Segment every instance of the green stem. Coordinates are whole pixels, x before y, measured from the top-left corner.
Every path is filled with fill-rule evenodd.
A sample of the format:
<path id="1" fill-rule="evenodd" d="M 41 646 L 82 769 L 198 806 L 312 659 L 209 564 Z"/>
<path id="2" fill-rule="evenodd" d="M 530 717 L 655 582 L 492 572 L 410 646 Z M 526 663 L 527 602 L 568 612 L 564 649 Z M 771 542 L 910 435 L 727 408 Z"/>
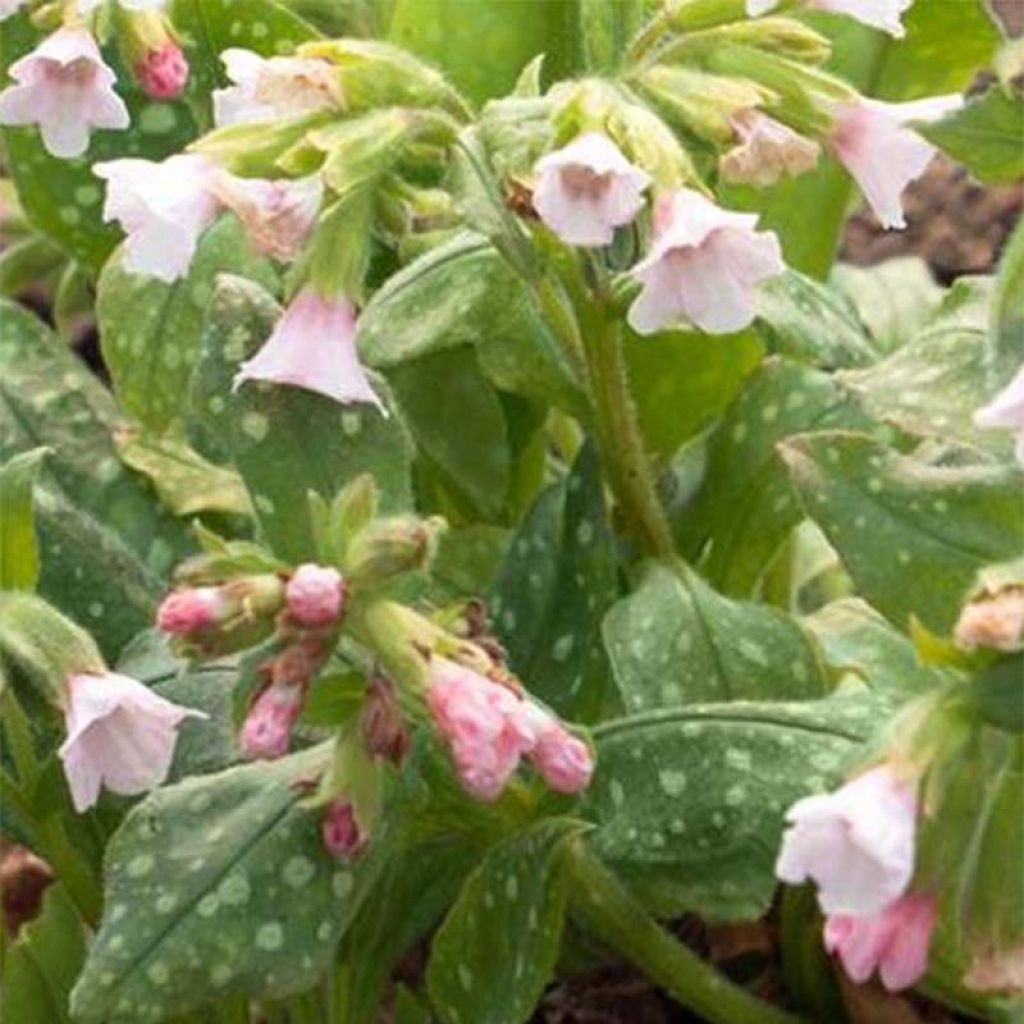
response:
<path id="1" fill-rule="evenodd" d="M 647 554 L 658 557 L 673 555 L 674 545 L 671 530 L 656 489 L 654 475 L 645 449 L 629 387 L 620 319 L 609 307 L 603 305 L 601 318 L 593 318 L 592 329 L 585 341 L 596 420 L 595 431 L 610 485 L 623 514 L 630 533 Z"/>
<path id="2" fill-rule="evenodd" d="M 621 953 L 661 986 L 678 1002 L 712 1024 L 801 1024 L 805 1020 L 757 998 L 730 981 L 667 932 L 638 904 L 616 877 L 610 872 L 578 840 L 568 860 L 571 912 L 601 940 Z"/>

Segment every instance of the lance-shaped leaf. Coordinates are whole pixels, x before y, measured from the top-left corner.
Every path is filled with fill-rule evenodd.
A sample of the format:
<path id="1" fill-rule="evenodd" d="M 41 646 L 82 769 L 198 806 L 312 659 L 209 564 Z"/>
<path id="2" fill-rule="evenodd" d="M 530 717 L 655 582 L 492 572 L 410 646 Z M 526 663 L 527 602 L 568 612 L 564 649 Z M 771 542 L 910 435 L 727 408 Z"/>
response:
<path id="1" fill-rule="evenodd" d="M 822 696 L 827 688 L 823 668 L 807 636 L 790 616 L 764 604 L 726 599 L 684 564 L 650 564 L 638 589 L 614 605 L 604 619 L 603 634 L 618 690 L 627 710 L 633 711 L 684 704 L 744 699 L 783 700 Z"/>
<path id="2" fill-rule="evenodd" d="M 618 594 L 613 538 L 605 517 L 603 487 L 596 455 L 590 447 L 583 449 L 569 479 L 542 492 L 511 543 L 494 588 L 491 608 L 497 633 L 507 648 L 511 665 L 531 690 L 566 717 L 587 720 L 596 716 L 607 695 L 608 667 L 599 636 L 601 618 Z"/>
<path id="3" fill-rule="evenodd" d="M 834 432 L 807 435 L 787 442 L 781 449 L 806 511 L 824 531 L 862 595 L 900 629 L 906 629 L 912 615 L 934 632 L 948 633 L 954 625 L 966 594 L 981 567 L 1019 557 L 1024 548 L 1024 518 L 1020 515 L 1023 474 L 1014 468 L 985 466 L 937 467 L 903 456 L 863 435 Z"/>
<path id="4" fill-rule="evenodd" d="M 193 415 L 210 432 L 224 439 L 250 493 L 259 524 L 276 555 L 294 561 L 317 557 L 306 495 L 312 490 L 329 500 L 352 478 L 371 472 L 380 491 L 382 513 L 405 510 L 411 505 L 410 445 L 405 428 L 394 412 L 389 416 L 366 404 L 342 405 L 319 394 L 289 386 L 250 382 L 233 394 L 232 381 L 240 363 L 265 342 L 281 311 L 271 296 L 256 283 L 224 274 L 219 280 L 211 303 L 204 333 L 203 355 L 194 375 L 191 396 Z M 389 400 L 385 384 L 375 379 L 374 388 L 385 401 Z"/>
<path id="5" fill-rule="evenodd" d="M 509 1024 L 528 1020 L 553 972 L 560 946 L 567 888 L 561 869 L 565 843 L 585 827 L 577 820 L 553 818 L 496 845 L 468 879 L 435 938 L 427 973 L 427 984 L 432 1004 L 447 1024 Z"/>
<path id="6" fill-rule="evenodd" d="M 39 570 L 39 555 L 33 515 L 33 489 L 38 471 L 47 449 L 43 448 L 17 455 L 0 465 L 0 590 L 31 590 L 35 586 Z"/>
<path id="7" fill-rule="evenodd" d="M 322 847 L 319 814 L 303 805 L 309 787 L 326 767 L 330 748 L 323 746 L 278 760 L 233 768 L 216 775 L 193 778 L 153 793 L 130 812 L 107 847 L 104 917 L 71 1001 L 76 1020 L 114 1024 L 161 1021 L 233 993 L 281 996 L 312 984 L 330 962 L 340 931 L 354 915 L 378 861 L 370 856 L 351 868 L 337 865 Z"/>
<path id="8" fill-rule="evenodd" d="M 815 702 L 787 703 L 733 702 L 643 713 L 604 724 L 594 730 L 598 750 L 597 771 L 583 813 L 599 824 L 592 841 L 598 854 L 621 872 L 660 917 L 689 910 L 722 920 L 756 918 L 767 909 L 776 886 L 773 869 L 787 808 L 800 797 L 831 789 L 859 757 L 863 740 L 879 722 L 879 706 L 867 693 Z"/>

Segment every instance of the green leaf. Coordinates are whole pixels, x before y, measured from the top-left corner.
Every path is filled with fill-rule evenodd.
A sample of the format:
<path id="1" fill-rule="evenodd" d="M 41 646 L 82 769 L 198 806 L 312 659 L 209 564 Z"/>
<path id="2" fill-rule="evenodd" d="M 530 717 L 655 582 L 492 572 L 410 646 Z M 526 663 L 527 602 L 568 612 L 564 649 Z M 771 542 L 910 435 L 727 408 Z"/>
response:
<path id="1" fill-rule="evenodd" d="M 373 297 L 358 321 L 358 340 L 361 353 L 367 364 L 384 370 L 435 351 L 467 344 L 476 345 L 482 371 L 501 389 L 559 405 L 571 412 L 578 411 L 582 400 L 578 379 L 562 348 L 546 324 L 526 283 L 484 237 L 463 231 L 444 244 L 428 252 L 390 278 Z"/>
<path id="2" fill-rule="evenodd" d="M 160 438 L 129 428 L 116 433 L 114 438 L 120 458 L 128 466 L 151 480 L 162 502 L 175 515 L 187 517 L 203 511 L 219 512 L 246 517 L 253 513 L 248 493 L 236 472 L 208 461 L 184 442 L 170 437 Z"/>
<path id="3" fill-rule="evenodd" d="M 871 365 L 878 355 L 852 304 L 840 293 L 794 270 L 789 270 L 761 285 L 758 295 L 758 313 L 760 333 L 769 351 L 825 369 Z"/>
<path id="4" fill-rule="evenodd" d="M 1014 183 L 1024 176 L 1024 95 L 1017 91 L 1008 92 L 995 86 L 982 96 L 971 101 L 961 109 L 950 113 L 936 122 L 916 126 L 916 130 L 968 169 L 973 175 L 986 184 Z"/>
<path id="5" fill-rule="evenodd" d="M 848 297 L 855 307 L 860 320 L 869 328 L 875 348 L 881 353 L 889 353 L 898 348 L 922 329 L 937 309 L 942 299 L 943 291 L 935 282 L 927 264 L 920 257 L 898 257 L 868 268 L 839 263 L 834 269 L 830 281 L 832 286 Z"/>
<path id="6" fill-rule="evenodd" d="M 151 794 L 128 814 L 107 848 L 104 917 L 83 972 L 72 994 L 72 1010 L 79 1021 L 115 1024 L 163 1020 L 231 994 L 283 996 L 312 984 L 330 963 L 339 934 L 358 907 L 374 862 L 368 857 L 352 868 L 338 866 L 323 849 L 318 812 L 303 805 L 306 789 L 326 767 L 330 749 L 323 746 L 277 760 L 233 768 L 216 775 L 193 778 Z"/>
<path id="7" fill-rule="evenodd" d="M 598 754 L 597 769 L 583 812 L 600 826 L 592 841 L 597 854 L 620 872 L 660 917 L 690 910 L 720 921 L 756 918 L 767 910 L 776 886 L 774 867 L 786 809 L 800 797 L 832 789 L 860 755 L 863 742 L 878 723 L 878 707 L 864 693 L 825 701 L 793 703 L 732 702 L 648 712 L 600 725 L 595 731 Z"/>
<path id="8" fill-rule="evenodd" d="M 1024 359 L 1024 304 L 1020 301 L 1024 293 L 1024 221 L 1019 221 L 1004 251 L 999 267 L 989 326 L 989 337 L 993 366 L 1000 376 L 1012 374 Z"/>
<path id="9" fill-rule="evenodd" d="M 4 1019 L 22 1024 L 69 1024 L 68 999 L 72 986 L 85 958 L 86 948 L 85 930 L 74 904 L 61 884 L 57 882 L 46 889 L 41 915 L 26 925 L 20 937 L 5 952 L 0 989 L 0 1012 Z"/>
<path id="10" fill-rule="evenodd" d="M 984 720 L 1006 731 L 1024 732 L 1024 659 L 1018 654 L 1000 658 L 977 674 L 972 685 L 974 700 Z"/>
<path id="11" fill-rule="evenodd" d="M 264 342 L 281 311 L 270 295 L 254 282 L 224 274 L 218 281 L 206 321 L 202 356 L 193 379 L 191 402 L 194 417 L 228 446 L 251 496 L 259 524 L 274 553 L 290 561 L 316 558 L 314 535 L 306 497 L 311 490 L 330 500 L 349 481 L 366 471 L 373 474 L 381 494 L 381 511 L 388 515 L 411 507 L 410 445 L 405 428 L 398 418 L 365 405 L 343 406 L 323 396 L 297 388 L 250 382 L 233 394 L 230 385 L 240 363 Z M 382 381 L 374 381 L 375 390 L 387 403 L 388 393 Z"/>
<path id="12" fill-rule="evenodd" d="M 606 521 L 603 487 L 596 455 L 590 447 L 583 448 L 569 479 L 542 492 L 514 537 L 494 587 L 491 609 L 497 633 L 506 647 L 511 666 L 533 692 L 566 717 L 585 721 L 597 716 L 607 695 L 608 667 L 599 636 L 601 618 L 618 594 L 613 536 Z"/>
<path id="13" fill-rule="evenodd" d="M 204 315 L 218 273 L 226 271 L 257 279 L 268 287 L 273 285 L 273 275 L 266 262 L 249 255 L 244 232 L 235 217 L 225 217 L 204 236 L 186 276 L 171 284 L 126 270 L 117 256 L 107 263 L 98 283 L 97 310 L 104 358 L 123 408 L 145 426 L 157 433 L 165 432 L 182 414 L 181 396 L 186 390 L 199 352 Z"/>
<path id="14" fill-rule="evenodd" d="M 580 822 L 555 817 L 496 845 L 469 878 L 434 939 L 427 971 L 427 985 L 431 1001 L 443 1020 L 453 1024 L 517 1024 L 528 1020 L 552 974 L 561 943 L 567 888 L 561 869 L 565 844 L 582 829 Z"/>
<path id="15" fill-rule="evenodd" d="M 41 463 L 48 453 L 48 449 L 41 448 L 15 456 L 0 466 L 0 590 L 31 590 L 35 587 L 39 571 L 39 555 L 33 515 L 33 490 Z"/>
<path id="16" fill-rule="evenodd" d="M 665 458 L 671 456 L 683 442 L 703 429 L 723 412 L 760 360 L 763 350 L 753 330 L 711 338 L 695 332 L 670 331 L 643 338 L 631 333 L 626 336 L 625 349 L 630 386 L 647 449 L 651 454 Z"/>
<path id="17" fill-rule="evenodd" d="M 103 183 L 91 172 L 94 163 L 125 157 L 159 160 L 181 150 L 196 135 L 196 126 L 186 105 L 181 102 L 168 103 L 151 100 L 134 85 L 132 72 L 112 52 L 104 55 L 117 74 L 117 91 L 126 102 L 132 122 L 127 131 L 93 131 L 87 156 L 71 160 L 53 157 L 45 150 L 35 128 L 2 128 L 6 165 L 15 183 L 20 204 L 34 226 L 69 251 L 78 260 L 96 272 L 117 243 L 119 229 L 102 221 Z M 6 19 L 0 39 L 0 61 L 5 69 L 40 42 L 41 33 L 32 26 L 27 13 Z"/>
<path id="18" fill-rule="evenodd" d="M 637 590 L 613 606 L 604 619 L 603 633 L 616 684 L 628 712 L 693 703 L 746 699 L 785 700 L 822 696 L 827 688 L 822 667 L 808 639 L 794 620 L 781 611 L 759 603 L 732 601 L 717 593 L 684 564 L 650 564 Z"/>
<path id="19" fill-rule="evenodd" d="M 582 65 L 587 71 L 610 72 L 617 69 L 629 43 L 643 24 L 645 11 L 644 0 L 577 0 Z"/>
<path id="20" fill-rule="evenodd" d="M 694 501 L 680 512 L 678 531 L 682 551 L 695 560 L 704 551 L 699 569 L 716 588 L 731 596 L 749 596 L 791 529 L 800 521 L 801 513 L 775 445 L 781 440 L 798 432 L 829 427 L 865 427 L 869 424 L 850 395 L 829 376 L 814 369 L 784 360 L 768 359 L 751 378 L 720 424 L 710 442 L 703 483 Z"/>
<path id="21" fill-rule="evenodd" d="M 913 615 L 934 632 L 945 635 L 952 630 L 965 595 L 983 566 L 1016 558 L 1024 549 L 1024 520 L 1020 515 L 1020 496 L 1024 475 L 1014 468 L 981 466 L 935 467 L 898 454 L 866 436 L 835 432 L 808 435 L 785 442 L 781 450 L 805 509 L 825 533 L 863 596 L 901 630 Z"/>

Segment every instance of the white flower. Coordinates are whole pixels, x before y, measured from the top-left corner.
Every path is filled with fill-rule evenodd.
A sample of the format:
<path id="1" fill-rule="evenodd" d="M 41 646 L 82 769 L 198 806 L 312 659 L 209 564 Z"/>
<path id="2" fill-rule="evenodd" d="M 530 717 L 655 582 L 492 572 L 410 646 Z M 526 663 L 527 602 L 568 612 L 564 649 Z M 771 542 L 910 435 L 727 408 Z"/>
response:
<path id="1" fill-rule="evenodd" d="M 117 220 L 126 233 L 124 261 L 126 268 L 133 272 L 151 275 L 170 283 L 186 273 L 202 233 L 216 217 L 220 205 L 210 189 L 210 179 L 216 169 L 208 160 L 195 154 L 174 155 L 161 163 L 129 158 L 96 164 L 92 170 L 108 182 L 104 214 L 106 221 Z"/>
<path id="2" fill-rule="evenodd" d="M 868 202 L 885 228 L 901 228 L 906 226 L 900 196 L 907 184 L 922 174 L 936 153 L 935 147 L 906 125 L 913 120 L 929 121 L 958 108 L 963 103 L 960 95 L 948 95 L 900 104 L 890 104 L 867 99 L 837 107 L 832 142 L 837 156 L 854 178 Z"/>
<path id="3" fill-rule="evenodd" d="M 630 163 L 614 143 L 601 134 L 589 133 L 579 137 L 566 147 L 546 155 L 536 164 L 537 182 L 533 197 L 533 204 L 539 216 L 567 244 L 581 246 L 600 246 L 610 244 L 616 227 L 632 222 L 643 205 L 643 193 L 650 181 L 648 174 Z"/>
<path id="4" fill-rule="evenodd" d="M 81 812 L 94 805 L 103 786 L 118 794 L 131 795 L 152 789 L 164 781 L 170 769 L 180 723 L 187 717 L 207 718 L 204 713 L 177 705 L 161 697 L 135 679 L 115 673 L 100 675 L 83 674 L 72 676 L 67 682 L 66 738 L 59 750 L 75 808 Z"/>
<path id="5" fill-rule="evenodd" d="M 831 794 L 804 798 L 791 807 L 786 816 L 791 828 L 786 832 L 776 865 L 776 875 L 783 881 L 798 885 L 811 878 L 817 883 L 819 903 L 826 914 L 874 915 L 904 894 L 914 870 L 917 801 L 914 789 L 900 780 L 888 767 L 882 766 L 866 772 Z"/>
<path id="6" fill-rule="evenodd" d="M 90 128 L 126 129 L 130 122 L 128 109 L 112 88 L 117 78 L 112 69 L 104 63 L 95 39 L 86 29 L 65 27 L 58 30 L 42 41 L 36 49 L 13 64 L 9 73 L 16 83 L 0 93 L 0 123 L 8 125 L 38 125 L 44 146 L 52 155 L 62 158 L 81 156 L 88 149 Z"/>
<path id="7" fill-rule="evenodd" d="M 341 91 L 336 68 L 330 62 L 315 58 L 281 57 L 266 58 L 245 49 L 228 49 L 220 55 L 233 86 L 213 92 L 214 120 L 217 128 L 239 123 L 284 119 L 307 114 L 322 108 L 341 105 Z"/>
<path id="8" fill-rule="evenodd" d="M 633 268 L 632 273 L 644 286 L 628 313 L 629 324 L 640 334 L 651 333 L 687 321 L 710 333 L 726 333 L 746 327 L 755 317 L 754 285 L 785 270 L 778 239 L 772 232 L 756 232 L 757 215 L 724 210 L 693 190 L 683 189 L 662 197 L 656 202 L 654 242 L 647 257 Z"/>
<path id="9" fill-rule="evenodd" d="M 846 15 L 867 25 L 887 32 L 897 38 L 901 38 L 906 34 L 901 22 L 901 16 L 912 4 L 915 0 L 807 0 L 807 6 L 814 9 Z M 779 0 L 747 0 L 746 9 L 749 17 L 757 17 L 770 11 L 778 5 Z"/>
<path id="10" fill-rule="evenodd" d="M 1009 384 L 987 404 L 976 411 L 973 418 L 976 426 L 982 429 L 1005 429 L 1013 432 L 1016 444 L 1015 450 L 1018 463 L 1024 467 L 1024 363 Z"/>
<path id="11" fill-rule="evenodd" d="M 25 0 L 0 0 L 0 21 L 7 19 L 17 12 Z"/>

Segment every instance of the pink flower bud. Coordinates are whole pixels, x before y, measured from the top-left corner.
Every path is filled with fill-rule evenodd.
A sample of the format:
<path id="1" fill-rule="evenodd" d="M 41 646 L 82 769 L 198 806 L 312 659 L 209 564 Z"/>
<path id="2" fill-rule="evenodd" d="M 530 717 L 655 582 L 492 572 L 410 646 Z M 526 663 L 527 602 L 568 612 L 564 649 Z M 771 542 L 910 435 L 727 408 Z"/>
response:
<path id="1" fill-rule="evenodd" d="M 1014 652 L 1024 647 L 1024 587 L 1007 587 L 994 594 L 986 594 L 967 604 L 963 609 L 955 628 L 954 637 L 957 644 L 963 650 L 971 651 L 979 647 L 986 647 L 1005 652 Z"/>
<path id="2" fill-rule="evenodd" d="M 833 914 L 827 918 L 824 929 L 824 944 L 829 953 L 838 954 L 849 977 L 858 984 L 866 982 L 877 968 L 886 990 L 896 992 L 913 986 L 927 971 L 929 947 L 938 916 L 938 904 L 934 898 L 924 893 L 906 895 L 892 902 L 876 913 L 864 916 Z"/>
<path id="3" fill-rule="evenodd" d="M 1002 992 L 1014 995 L 1024 994 L 1024 944 L 999 953 L 990 951 L 975 955 L 969 970 L 963 979 L 964 985 L 977 991 L 994 992 Z"/>
<path id="4" fill-rule="evenodd" d="M 149 50 L 135 68 L 136 75 L 143 91 L 150 97 L 157 100 L 169 100 L 178 96 L 186 85 L 189 75 L 189 65 L 181 48 L 175 40 L 169 38 L 160 48 Z"/>
<path id="5" fill-rule="evenodd" d="M 381 757 L 399 766 L 408 750 L 409 740 L 408 732 L 403 721 L 401 710 L 392 685 L 386 679 L 376 678 L 369 684 L 360 719 L 360 735 L 367 752 L 373 756 Z"/>
<path id="6" fill-rule="evenodd" d="M 530 760 L 555 792 L 567 794 L 578 793 L 588 786 L 594 770 L 592 753 L 586 744 L 567 730 L 558 722 L 551 718 L 549 726 L 543 730 L 529 755 Z"/>
<path id="7" fill-rule="evenodd" d="M 345 592 L 344 580 L 336 569 L 309 563 L 298 567 L 286 584 L 286 600 L 289 613 L 300 625 L 312 628 L 332 624 L 340 618 Z"/>
<path id="8" fill-rule="evenodd" d="M 157 625 L 164 632 L 183 635 L 204 630 L 216 625 L 223 621 L 229 611 L 231 603 L 225 599 L 218 587 L 200 587 L 177 591 L 168 595 L 161 604 L 157 612 Z"/>
<path id="9" fill-rule="evenodd" d="M 914 870 L 917 801 L 914 788 L 901 780 L 885 764 L 863 774 L 831 794 L 808 797 L 795 803 L 786 814 L 789 825 L 776 864 L 776 876 L 793 885 L 812 879 L 819 885 L 818 900 L 825 914 L 876 914 L 904 893 Z"/>
<path id="10" fill-rule="evenodd" d="M 337 798 L 328 807 L 321 824 L 321 828 L 324 845 L 331 856 L 337 860 L 346 861 L 353 859 L 361 853 L 368 842 L 368 838 L 362 834 L 351 803 L 346 798 Z"/>
<path id="11" fill-rule="evenodd" d="M 243 756 L 249 759 L 276 759 L 288 752 L 293 728 L 301 710 L 306 688 L 285 683 L 274 682 L 264 688 L 252 703 L 244 721 L 239 738 L 239 744 Z"/>

